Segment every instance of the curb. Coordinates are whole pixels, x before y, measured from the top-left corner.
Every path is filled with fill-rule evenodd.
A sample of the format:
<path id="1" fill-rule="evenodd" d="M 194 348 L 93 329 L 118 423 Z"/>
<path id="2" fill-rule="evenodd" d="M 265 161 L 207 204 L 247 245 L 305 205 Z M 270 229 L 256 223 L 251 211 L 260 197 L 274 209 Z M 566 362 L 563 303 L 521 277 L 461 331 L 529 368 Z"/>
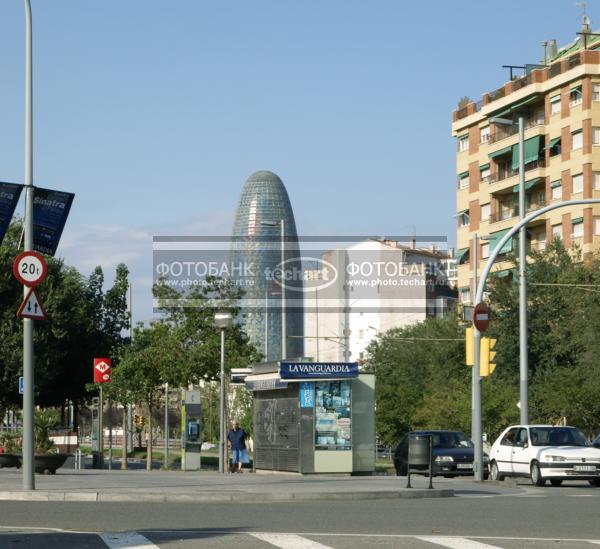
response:
<path id="1" fill-rule="evenodd" d="M 221 492 L 209 493 L 186 493 L 167 495 L 163 493 L 145 493 L 141 494 L 131 493 L 83 492 L 37 491 L 0 491 L 0 501 L 90 502 L 204 502 L 208 503 L 223 502 L 274 502 L 297 501 L 334 500 L 415 499 L 449 497 L 454 497 L 454 489 L 407 489 L 400 491 L 352 492 L 310 493 L 226 493 Z"/>

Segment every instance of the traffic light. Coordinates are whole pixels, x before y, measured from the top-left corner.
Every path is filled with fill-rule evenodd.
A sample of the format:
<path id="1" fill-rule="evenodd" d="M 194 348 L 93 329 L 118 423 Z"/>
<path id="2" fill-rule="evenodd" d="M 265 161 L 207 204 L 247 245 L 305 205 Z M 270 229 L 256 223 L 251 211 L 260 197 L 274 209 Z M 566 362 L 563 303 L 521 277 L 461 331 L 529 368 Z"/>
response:
<path id="1" fill-rule="evenodd" d="M 493 362 L 496 354 L 493 350 L 496 344 L 497 340 L 485 337 L 481 338 L 480 357 L 480 377 L 487 377 L 492 374 L 496 366 Z"/>
<path id="2" fill-rule="evenodd" d="M 140 427 L 143 428 L 145 426 L 146 420 L 145 416 L 140 416 Z"/>
<path id="3" fill-rule="evenodd" d="M 465 333 L 466 355 L 466 362 L 465 362 L 467 366 L 474 366 L 474 334 L 473 329 L 474 328 L 470 327 L 466 329 Z"/>

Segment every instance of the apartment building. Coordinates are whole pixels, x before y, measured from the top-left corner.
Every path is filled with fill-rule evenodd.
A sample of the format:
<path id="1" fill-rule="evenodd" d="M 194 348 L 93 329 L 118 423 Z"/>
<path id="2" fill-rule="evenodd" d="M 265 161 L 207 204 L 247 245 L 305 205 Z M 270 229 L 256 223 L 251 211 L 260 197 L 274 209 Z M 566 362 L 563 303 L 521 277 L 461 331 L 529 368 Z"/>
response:
<path id="1" fill-rule="evenodd" d="M 432 316 L 443 316 L 454 308 L 457 298 L 456 290 L 447 277 L 452 274 L 453 259 L 446 251 L 436 248 L 418 248 L 414 241 L 408 245 L 389 239 L 368 239 L 340 249 L 331 250 L 321 255 L 325 268 L 337 275 L 324 277 L 320 269 L 304 271 L 304 321 L 305 355 L 321 361 L 357 361 L 362 365 L 367 357 L 366 349 L 372 340 L 392 328 L 400 328 L 421 322 Z M 330 285 L 324 283 L 326 279 L 331 281 Z"/>
<path id="2" fill-rule="evenodd" d="M 552 42 L 544 64 L 528 66 L 524 76 L 514 78 L 498 89 L 485 93 L 480 101 L 463 101 L 453 115 L 452 131 L 457 140 L 457 252 L 459 297 L 462 303 L 470 303 L 473 262 L 472 238 L 474 233 L 488 238 L 479 242 L 480 273 L 490 252 L 511 227 L 518 221 L 518 173 L 519 159 L 517 117 L 525 117 L 525 184 L 527 213 L 554 202 L 579 198 L 600 198 L 600 35 L 591 34 L 585 23 L 582 32 L 574 42 L 558 51 Z M 549 212 L 528 224 L 528 246 L 541 251 L 552 238 L 561 238 L 567 247 L 578 245 L 584 256 L 600 247 L 600 206 L 571 206 Z M 510 275 L 511 266 L 506 255 L 518 246 L 514 239 L 503 247 L 494 269 L 498 276 Z M 515 120 L 513 125 L 499 125 L 492 118 Z"/>

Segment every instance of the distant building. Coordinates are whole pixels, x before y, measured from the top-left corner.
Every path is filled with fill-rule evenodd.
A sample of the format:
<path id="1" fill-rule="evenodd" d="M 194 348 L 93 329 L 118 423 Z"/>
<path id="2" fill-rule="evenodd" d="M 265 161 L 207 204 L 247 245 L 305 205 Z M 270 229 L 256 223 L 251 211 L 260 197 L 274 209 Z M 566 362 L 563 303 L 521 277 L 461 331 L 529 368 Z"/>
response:
<path id="1" fill-rule="evenodd" d="M 291 280 L 282 285 L 276 274 L 282 258 L 281 222 L 284 230 L 283 244 L 286 264 L 292 265 L 299 257 L 298 237 L 292 208 L 285 186 L 278 176 L 268 171 L 259 171 L 249 177 L 242 191 L 234 222 L 231 254 L 232 262 L 252 264 L 252 278 L 239 279 L 245 292 L 243 312 L 245 316 L 245 329 L 252 343 L 266 355 L 268 360 L 278 360 L 282 358 L 282 318 L 281 309 L 283 292 L 285 292 L 286 304 L 285 320 L 287 337 L 286 358 L 295 358 L 303 356 L 303 340 L 302 279 Z"/>
<path id="2" fill-rule="evenodd" d="M 306 356 L 323 361 L 364 361 L 366 357 L 366 348 L 374 338 L 392 328 L 403 327 L 422 321 L 431 316 L 443 316 L 453 309 L 457 298 L 456 290 L 448 283 L 447 272 L 453 260 L 445 252 L 433 249 L 422 249 L 388 240 L 367 240 L 341 250 L 336 250 L 323 254 L 323 268 L 305 271 L 305 300 L 304 327 Z M 335 272 L 335 281 L 331 283 L 332 277 L 330 271 Z"/>
<path id="3" fill-rule="evenodd" d="M 456 173 L 457 201 L 458 284 L 462 303 L 472 303 L 471 284 L 473 269 L 472 235 L 489 238 L 478 242 L 479 273 L 499 240 L 518 222 L 518 172 L 519 162 L 517 118 L 522 115 L 525 120 L 525 140 L 524 149 L 526 208 L 527 214 L 550 204 L 572 199 L 600 198 L 600 35 L 590 32 L 589 21 L 585 17 L 583 27 L 576 41 L 558 50 L 554 39 L 544 43 L 545 48 L 541 64 L 526 66 L 526 74 L 510 80 L 499 88 L 484 94 L 480 101 L 463 100 L 453 115 L 452 131 L 457 140 L 457 168 Z M 577 243 L 584 255 L 600 249 L 600 206 L 581 205 L 550 211 L 528 224 L 528 248 L 543 250 L 547 242 L 560 237 L 567 248 Z M 515 251 L 510 241 L 503 246 L 494 269 L 498 276 L 512 276 L 513 264 L 507 261 L 509 253 Z M 504 124 L 494 123 L 494 118 L 504 119 Z"/>

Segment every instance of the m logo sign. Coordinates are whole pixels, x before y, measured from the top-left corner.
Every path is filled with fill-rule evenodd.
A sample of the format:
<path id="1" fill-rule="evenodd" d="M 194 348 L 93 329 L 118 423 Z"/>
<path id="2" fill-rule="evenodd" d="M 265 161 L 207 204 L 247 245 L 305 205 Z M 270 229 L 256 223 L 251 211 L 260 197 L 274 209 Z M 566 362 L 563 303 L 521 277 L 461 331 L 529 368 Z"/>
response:
<path id="1" fill-rule="evenodd" d="M 111 360 L 107 358 L 94 358 L 93 365 L 94 363 L 94 383 L 101 383 L 110 382 L 111 376 Z"/>

